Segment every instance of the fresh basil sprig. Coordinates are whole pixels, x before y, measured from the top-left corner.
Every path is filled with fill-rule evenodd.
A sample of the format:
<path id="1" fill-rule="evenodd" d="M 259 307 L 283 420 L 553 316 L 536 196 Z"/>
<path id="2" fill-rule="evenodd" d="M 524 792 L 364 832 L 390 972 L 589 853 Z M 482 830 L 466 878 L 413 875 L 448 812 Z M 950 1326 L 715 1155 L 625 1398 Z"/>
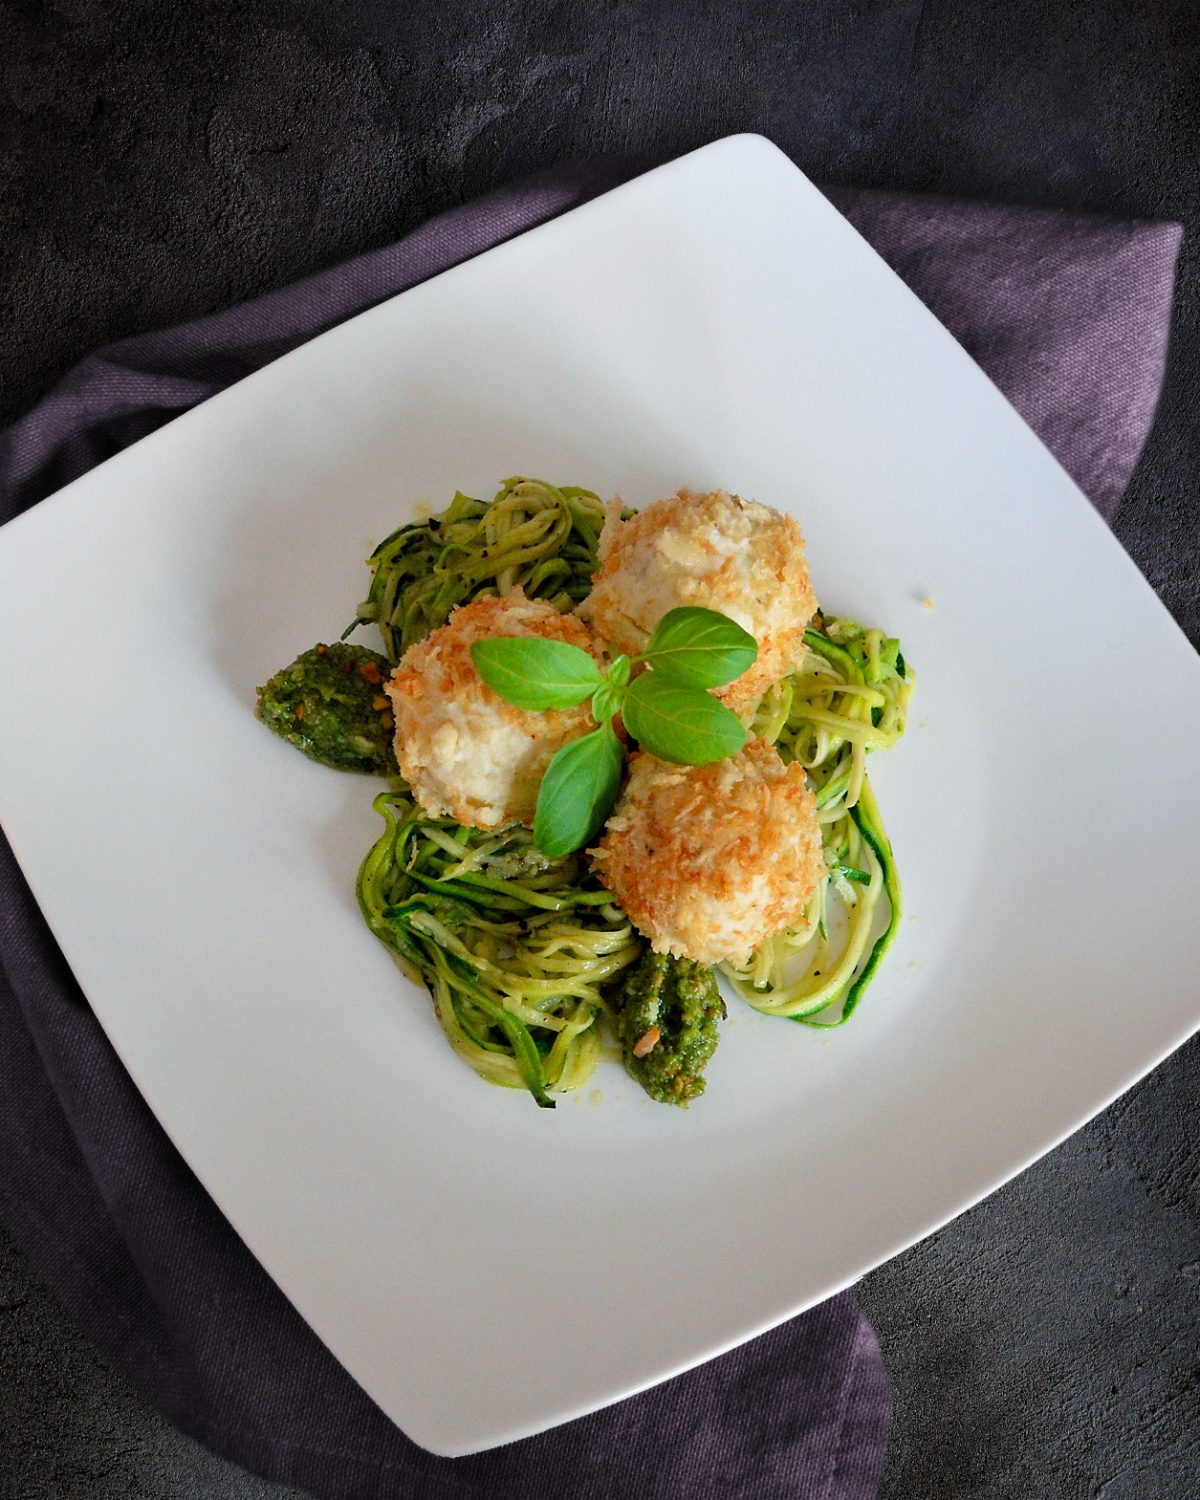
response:
<path id="1" fill-rule="evenodd" d="M 622 716 L 627 729 L 642 746 L 661 759 L 680 763 L 698 765 L 720 760 L 737 753 L 746 742 L 747 732 L 735 715 L 716 699 L 700 689 L 663 680 L 657 671 L 636 678 L 625 695 Z"/>
<path id="2" fill-rule="evenodd" d="M 624 752 L 612 722 L 617 713 L 642 747 L 660 759 L 683 764 L 705 764 L 734 754 L 743 747 L 748 733 L 735 715 L 707 691 L 740 677 L 758 658 L 755 639 L 727 615 L 699 607 L 680 607 L 665 613 L 639 657 L 618 656 L 604 674 L 587 651 L 565 642 L 531 637 L 495 637 L 471 644 L 471 657 L 483 681 L 504 700 L 525 710 L 544 711 L 574 707 L 589 699 L 599 728 L 563 746 L 550 761 L 539 791 L 534 828 L 535 844 L 546 855 L 559 856 L 576 850 L 592 839 L 606 820 L 619 788 Z M 652 669 L 633 678 L 633 668 L 641 664 Z"/>
<path id="3" fill-rule="evenodd" d="M 592 696 L 604 684 L 604 677 L 592 656 L 581 648 L 556 639 L 495 637 L 472 643 L 471 654 L 476 668 L 487 685 L 508 702 L 522 709 L 538 711 L 569 708 Z"/>
<path id="4" fill-rule="evenodd" d="M 757 660 L 757 647 L 754 637 L 726 615 L 701 607 L 677 607 L 661 618 L 639 662 L 647 662 L 677 683 L 707 689 L 727 685 L 748 670 Z"/>
<path id="5" fill-rule="evenodd" d="M 624 749 L 610 719 L 597 729 L 564 745 L 553 757 L 543 777 L 536 806 L 534 840 L 539 851 L 554 858 L 577 850 L 593 839 L 605 821 L 618 792 L 624 761 Z"/>

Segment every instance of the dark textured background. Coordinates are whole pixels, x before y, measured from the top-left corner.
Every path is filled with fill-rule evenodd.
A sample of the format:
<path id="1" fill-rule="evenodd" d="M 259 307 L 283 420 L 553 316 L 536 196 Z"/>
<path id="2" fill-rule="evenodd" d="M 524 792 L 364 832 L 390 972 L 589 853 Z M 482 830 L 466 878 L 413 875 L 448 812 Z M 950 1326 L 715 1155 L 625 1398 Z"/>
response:
<path id="1" fill-rule="evenodd" d="M 105 340 L 213 309 L 399 235 L 431 213 L 536 167 L 601 151 L 665 156 L 737 129 L 762 130 L 814 177 L 1172 217 L 1187 223 L 1167 384 L 1155 429 L 1119 516 L 1116 531 L 1194 642 L 1200 641 L 1200 7 L 1191 0 L 1043 0 L 769 4 L 477 0 L 410 7 L 397 0 L 243 0 L 0 0 L 0 424 L 25 410 L 79 355 Z M 881 1336 L 897 1399 L 883 1500 L 1194 1500 L 1200 1492 L 1200 1149 L 1200 1048 L 1194 1042 L 1075 1138 L 977 1209 L 864 1281 L 860 1295 Z M 255 1500 L 294 1495 L 215 1459 L 168 1427 L 79 1336 L 0 1233 L 0 1498 L 11 1500 Z M 1129 738 L 1148 811 L 1154 812 L 1152 726 L 1123 726 Z"/>

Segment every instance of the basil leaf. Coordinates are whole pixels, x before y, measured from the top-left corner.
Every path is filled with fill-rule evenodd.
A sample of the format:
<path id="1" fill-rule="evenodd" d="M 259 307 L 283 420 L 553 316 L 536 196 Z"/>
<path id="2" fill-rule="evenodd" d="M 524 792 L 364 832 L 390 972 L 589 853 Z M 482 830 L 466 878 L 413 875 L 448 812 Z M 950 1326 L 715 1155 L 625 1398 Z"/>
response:
<path id="1" fill-rule="evenodd" d="M 483 681 L 505 701 L 523 709 L 538 711 L 567 708 L 580 704 L 593 694 L 603 681 L 601 672 L 588 652 L 567 642 L 531 637 L 494 637 L 473 643 L 470 648 L 472 660 Z"/>
<path id="2" fill-rule="evenodd" d="M 613 683 L 610 676 L 597 690 L 592 700 L 591 708 L 593 716 L 599 724 L 611 719 L 621 708 L 625 692 L 624 687 Z"/>
<path id="3" fill-rule="evenodd" d="M 754 638 L 733 620 L 719 612 L 699 607 L 680 607 L 671 610 L 659 621 L 643 654 L 643 659 L 678 683 L 700 688 L 718 687 L 733 681 L 755 663 L 758 648 Z"/>
<path id="4" fill-rule="evenodd" d="M 613 659 L 605 678 L 609 683 L 621 688 L 625 687 L 630 679 L 632 667 L 631 660 L 628 655 L 622 653 Z"/>
<path id="5" fill-rule="evenodd" d="M 702 689 L 674 682 L 656 670 L 637 677 L 627 691 L 622 711 L 624 725 L 645 749 L 662 760 L 685 764 L 703 764 L 719 760 L 736 753 L 746 742 L 747 730 L 730 710 Z"/>
<path id="6" fill-rule="evenodd" d="M 572 853 L 589 842 L 601 828 L 616 798 L 624 763 L 624 749 L 609 721 L 596 730 L 561 747 L 552 759 L 541 782 L 535 815 L 534 840 L 536 847 L 550 858 Z"/>

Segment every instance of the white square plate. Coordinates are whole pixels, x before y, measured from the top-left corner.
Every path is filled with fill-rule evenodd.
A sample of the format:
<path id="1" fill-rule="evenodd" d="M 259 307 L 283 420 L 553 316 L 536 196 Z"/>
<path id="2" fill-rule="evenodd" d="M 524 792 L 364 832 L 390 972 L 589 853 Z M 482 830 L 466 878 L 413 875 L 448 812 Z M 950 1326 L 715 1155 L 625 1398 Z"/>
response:
<path id="1" fill-rule="evenodd" d="M 32 886 L 100 1020 L 158 1118 L 253 1251 L 336 1356 L 408 1434 L 437 1453 L 462 1454 L 559 1423 L 714 1355 L 831 1294 L 969 1205 L 1064 1137 L 1185 1039 L 1200 1021 L 1200 809 L 1192 769 L 1200 731 L 1200 661 L 1086 501 L 962 350 L 782 154 L 759 138 L 740 136 L 670 164 L 335 329 L 141 442 L 7 527 L 0 537 L 0 814 Z M 444 1042 L 429 1004 L 360 923 L 352 889 L 358 861 L 377 833 L 369 781 L 329 773 L 270 736 L 252 716 L 255 685 L 316 640 L 335 636 L 364 592 L 366 551 L 419 503 L 441 507 L 457 486 L 484 497 L 515 471 L 646 501 L 681 486 L 734 488 L 800 517 L 821 602 L 897 633 L 919 676 L 909 736 L 872 773 L 906 886 L 909 913 L 897 944 L 850 1027 L 827 1036 L 735 1007 L 703 1100 L 686 1113 L 652 1105 L 613 1063 L 552 1113 L 478 1080 Z"/>

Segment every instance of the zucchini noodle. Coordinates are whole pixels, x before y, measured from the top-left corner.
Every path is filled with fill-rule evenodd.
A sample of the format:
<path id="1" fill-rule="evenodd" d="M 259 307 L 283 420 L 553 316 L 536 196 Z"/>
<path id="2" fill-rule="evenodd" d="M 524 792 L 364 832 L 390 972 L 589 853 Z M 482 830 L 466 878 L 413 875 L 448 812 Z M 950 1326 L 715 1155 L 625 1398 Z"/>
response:
<path id="1" fill-rule="evenodd" d="M 445 623 L 454 607 L 484 595 L 508 595 L 520 587 L 529 598 L 542 598 L 561 611 L 570 611 L 590 592 L 605 508 L 596 493 L 577 487 L 557 487 L 539 480 L 516 477 L 506 480 L 490 504 L 457 492 L 451 505 L 436 517 L 401 527 L 382 542 L 367 560 L 373 577 L 368 596 L 343 638 L 359 625 L 377 623 L 390 661 L 396 662 L 410 645 Z"/>
<path id="2" fill-rule="evenodd" d="M 901 890 L 892 852 L 866 772 L 866 754 L 892 747 L 903 735 L 914 680 L 895 639 L 848 620 L 832 619 L 805 633 L 806 653 L 802 669 L 774 686 L 760 703 L 751 729 L 776 744 L 783 760 L 802 763 L 814 788 L 828 874 L 809 903 L 802 926 L 769 939 L 742 965 L 722 964 L 721 969 L 743 999 L 760 1011 L 816 1026 L 839 1026 L 849 1019 L 894 937 L 901 915 Z M 828 1021 L 817 1016 L 836 1007 L 838 1013 Z"/>
<path id="3" fill-rule="evenodd" d="M 553 1107 L 551 1094 L 580 1087 L 590 1076 L 600 1055 L 602 1018 L 648 945 L 596 878 L 582 853 L 554 860 L 537 851 L 530 829 L 479 830 L 425 814 L 399 779 L 373 802 L 386 825 L 358 871 L 357 896 L 366 923 L 408 974 L 426 985 L 450 1044 L 485 1080 L 529 1091 L 541 1106 Z M 770 689 L 757 708 L 751 731 L 775 744 L 784 760 L 802 763 L 814 788 L 828 874 L 810 900 L 802 926 L 769 939 L 744 965 L 720 967 L 741 997 L 758 1010 L 816 1026 L 837 1026 L 849 1019 L 893 939 L 900 918 L 901 892 L 891 848 L 866 772 L 867 754 L 892 747 L 902 735 L 913 682 L 895 639 L 847 620 L 819 618 L 807 633 L 803 667 Z M 442 514 L 398 528 L 371 553 L 371 588 L 346 636 L 359 625 L 377 624 L 390 662 L 446 621 L 455 607 L 482 596 L 523 592 L 569 612 L 590 593 L 606 507 L 592 491 L 514 477 L 488 503 L 459 493 Z"/>
<path id="4" fill-rule="evenodd" d="M 549 859 L 534 848 L 532 831 L 518 825 L 494 832 L 464 827 L 450 819 L 427 817 L 405 790 L 391 790 L 376 797 L 373 804 L 387 825 L 360 868 L 356 893 L 366 923 L 409 974 L 427 985 L 439 1020 L 453 1048 L 487 1081 L 529 1091 L 541 1106 L 554 1107 L 549 1093 L 579 1088 L 594 1071 L 601 1045 L 599 1021 L 609 984 L 640 957 L 645 943 L 578 855 Z"/>

